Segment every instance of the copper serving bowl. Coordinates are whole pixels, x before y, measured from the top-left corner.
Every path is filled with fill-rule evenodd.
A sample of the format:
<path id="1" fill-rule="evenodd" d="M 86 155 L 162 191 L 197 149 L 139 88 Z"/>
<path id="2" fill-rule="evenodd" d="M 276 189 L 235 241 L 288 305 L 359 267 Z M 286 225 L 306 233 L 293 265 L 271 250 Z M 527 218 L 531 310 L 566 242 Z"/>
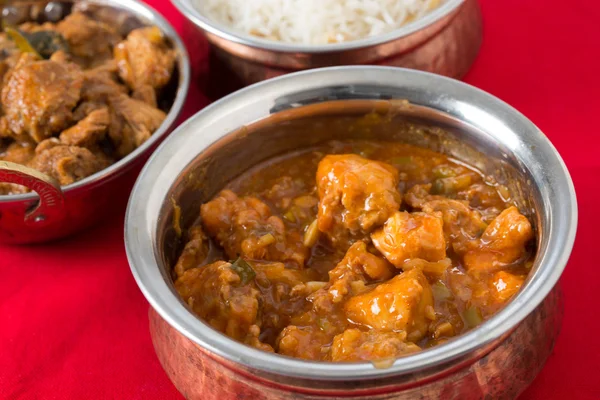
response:
<path id="1" fill-rule="evenodd" d="M 439 7 L 423 17 L 405 25 L 392 32 L 359 40 L 325 45 L 310 45 L 292 44 L 270 41 L 239 33 L 206 17 L 194 4 L 197 0 L 171 0 L 187 19 L 205 34 L 217 54 L 246 85 L 290 72 L 312 68 L 343 65 L 355 65 L 372 64 L 412 68 L 458 78 L 465 74 L 475 59 L 481 43 L 482 33 L 482 23 L 478 0 L 447 0 Z"/>
<path id="2" fill-rule="evenodd" d="M 186 48 L 173 27 L 156 11 L 141 1 L 131 0 L 90 0 L 77 2 L 77 7 L 101 13 L 104 20 L 112 20 L 122 28 L 124 33 L 144 25 L 155 25 L 161 30 L 177 53 L 177 61 L 173 81 L 166 91 L 167 101 L 171 104 L 165 120 L 146 142 L 118 162 L 82 180 L 61 188 L 53 179 L 42 173 L 21 165 L 0 161 L 0 181 L 25 185 L 37 193 L 10 195 L 0 195 L 0 243 L 22 244 L 40 242 L 61 238 L 81 230 L 102 219 L 107 213 L 125 203 L 136 173 L 152 151 L 174 128 L 185 101 L 190 82 L 190 64 Z M 28 22 L 32 17 L 59 20 L 75 2 L 71 0 L 61 1 L 16 0 L 2 7 L 2 15 L 16 23 Z M 47 17 L 39 16 L 46 11 Z"/>
<path id="3" fill-rule="evenodd" d="M 150 330 L 159 360 L 176 387 L 188 399 L 217 400 L 236 399 L 271 400 L 304 399 L 507 399 L 516 397 L 536 376 L 552 349 L 560 327 L 562 315 L 561 293 L 556 285 L 572 250 L 577 224 L 577 207 L 573 185 L 564 163 L 544 134 L 519 112 L 494 97 L 459 81 L 419 71 L 384 67 L 336 67 L 296 73 L 251 86 L 216 102 L 187 121 L 157 150 L 142 171 L 132 193 L 126 217 L 125 236 L 127 255 L 136 281 L 151 305 Z M 530 217 L 537 233 L 537 254 L 532 270 L 522 290 L 502 310 L 476 328 L 445 343 L 395 360 L 394 364 L 381 369 L 368 362 L 344 363 L 310 362 L 261 351 L 232 340 L 193 315 L 175 291 L 170 273 L 182 247 L 176 228 L 188 228 L 197 216 L 200 204 L 211 198 L 224 184 L 257 163 L 281 153 L 333 139 L 364 137 L 400 141 L 439 151 L 475 166 L 508 187 L 521 211 Z M 356 120 L 372 111 L 388 117 L 363 129 L 348 129 Z"/>

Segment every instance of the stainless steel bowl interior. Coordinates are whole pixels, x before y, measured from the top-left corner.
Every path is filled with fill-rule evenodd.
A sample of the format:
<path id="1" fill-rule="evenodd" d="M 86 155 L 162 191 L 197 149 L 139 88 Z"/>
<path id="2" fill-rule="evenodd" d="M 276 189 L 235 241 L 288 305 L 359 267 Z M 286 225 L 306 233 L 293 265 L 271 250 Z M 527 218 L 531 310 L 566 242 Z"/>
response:
<path id="1" fill-rule="evenodd" d="M 127 255 L 136 281 L 153 308 L 170 324 L 194 342 L 224 358 L 267 373 L 317 380 L 338 380 L 379 378 L 431 368 L 474 352 L 509 332 L 539 304 L 556 284 L 567 262 L 574 240 L 577 221 L 577 208 L 573 185 L 563 161 L 543 133 L 521 114 L 493 96 L 458 81 L 418 71 L 383 67 L 336 67 L 298 73 L 257 84 L 227 97 L 205 109 L 183 124 L 154 154 L 142 172 L 134 188 L 127 211 L 125 233 Z M 218 333 L 194 316 L 179 299 L 172 285 L 170 270 L 180 245 L 172 228 L 172 198 L 181 206 L 184 227 L 197 215 L 199 204 L 212 196 L 227 181 L 261 160 L 301 146 L 306 146 L 331 138 L 364 137 L 365 133 L 348 132 L 346 123 L 362 116 L 369 110 L 378 110 L 387 122 L 372 127 L 366 135 L 409 142 L 443 151 L 460 160 L 468 161 L 508 186 L 517 197 L 520 208 L 531 216 L 538 233 L 538 255 L 525 288 L 498 314 L 477 328 L 445 344 L 399 359 L 389 369 L 377 369 L 370 363 L 338 364 L 302 361 L 259 351 L 236 342 Z M 410 105 L 396 99 L 407 99 Z"/>
<path id="2" fill-rule="evenodd" d="M 78 7 L 85 7 L 86 4 L 92 7 L 107 7 L 122 11 L 136 18 L 130 25 L 134 27 L 141 25 L 153 25 L 158 27 L 169 40 L 171 45 L 177 52 L 177 62 L 172 84 L 165 89 L 167 101 L 171 104 L 163 110 L 168 113 L 162 124 L 147 141 L 128 155 L 111 166 L 75 183 L 62 187 L 63 192 L 68 192 L 92 183 L 106 179 L 133 162 L 136 158 L 161 141 L 173 126 L 179 116 L 184 105 L 191 79 L 191 71 L 188 54 L 185 45 L 175 30 L 165 18 L 155 10 L 141 1 L 131 0 L 87 0 L 78 2 Z M 37 196 L 36 192 L 16 195 L 0 195 L 0 202 L 24 201 L 35 200 Z M 23 5 L 45 3 L 73 3 L 72 0 L 54 2 L 46 0 L 20 0 L 14 4 Z M 3 6 L 8 7 L 10 3 Z"/>
<path id="3" fill-rule="evenodd" d="M 196 4 L 203 0 L 171 0 L 181 13 L 204 30 L 225 39 L 233 42 L 267 50 L 289 53 L 310 53 L 339 52 L 373 46 L 407 36 L 421 30 L 452 13 L 462 4 L 465 0 L 447 0 L 441 5 L 426 15 L 391 32 L 354 41 L 323 45 L 292 44 L 267 40 L 244 34 L 210 19 L 204 15 Z"/>

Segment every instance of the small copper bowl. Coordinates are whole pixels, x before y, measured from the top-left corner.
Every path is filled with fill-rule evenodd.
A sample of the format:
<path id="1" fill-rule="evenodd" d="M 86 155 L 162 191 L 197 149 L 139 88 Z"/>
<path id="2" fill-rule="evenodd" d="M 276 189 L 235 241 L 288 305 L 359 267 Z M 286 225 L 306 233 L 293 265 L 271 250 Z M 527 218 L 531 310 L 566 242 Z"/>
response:
<path id="1" fill-rule="evenodd" d="M 171 0 L 187 19 L 204 33 L 217 54 L 246 85 L 291 72 L 312 68 L 345 65 L 358 65 L 371 64 L 402 67 L 422 70 L 460 79 L 468 70 L 475 59 L 480 47 L 482 36 L 482 20 L 477 0 L 447 0 L 442 5 L 425 16 L 389 33 L 354 41 L 325 45 L 310 45 L 292 44 L 270 41 L 239 33 L 206 17 L 194 4 L 195 0 Z"/>
<path id="2" fill-rule="evenodd" d="M 551 351 L 562 321 L 562 302 L 557 283 L 569 257 L 576 233 L 577 207 L 573 185 L 568 172 L 558 153 L 540 130 L 516 110 L 492 96 L 459 81 L 410 69 L 362 66 L 319 69 L 288 75 L 251 86 L 212 104 L 180 126 L 155 153 L 144 168 L 132 192 L 125 222 L 126 250 L 134 277 L 151 306 L 150 329 L 157 355 L 169 377 L 186 398 L 206 400 L 252 399 L 264 400 L 369 399 L 507 399 L 516 397 L 538 373 Z M 188 228 L 198 216 L 199 206 L 240 173 L 270 157 L 327 140 L 364 137 L 405 142 L 443 152 L 456 159 L 470 163 L 508 187 L 520 210 L 529 216 L 537 232 L 537 255 L 529 277 L 523 288 L 506 307 L 478 327 L 443 344 L 397 359 L 389 368 L 378 368 L 372 363 L 335 363 L 302 361 L 248 347 L 221 334 L 193 315 L 175 291 L 170 273 L 182 246 L 176 227 Z M 357 130 L 356 119 L 374 111 L 385 116 Z"/>
<path id="3" fill-rule="evenodd" d="M 25 185 L 38 194 L 0 195 L 0 243 L 17 244 L 37 243 L 62 238 L 86 228 L 105 217 L 110 211 L 123 207 L 137 173 L 147 158 L 156 147 L 174 128 L 184 104 L 190 82 L 190 64 L 186 48 L 175 30 L 159 13 L 141 1 L 131 0 L 92 0 L 75 2 L 71 0 L 52 1 L 42 0 L 16 0 L 2 6 L 3 16 L 16 19 L 16 24 L 39 18 L 39 14 L 46 12 L 57 21 L 72 7 L 91 12 L 106 21 L 112 21 L 126 32 L 144 25 L 156 25 L 165 35 L 177 53 L 176 71 L 173 80 L 166 91 L 167 101 L 171 104 L 163 123 L 144 144 L 116 163 L 82 180 L 61 188 L 58 183 L 48 176 L 25 166 L 0 161 L 0 182 L 9 182 Z"/>

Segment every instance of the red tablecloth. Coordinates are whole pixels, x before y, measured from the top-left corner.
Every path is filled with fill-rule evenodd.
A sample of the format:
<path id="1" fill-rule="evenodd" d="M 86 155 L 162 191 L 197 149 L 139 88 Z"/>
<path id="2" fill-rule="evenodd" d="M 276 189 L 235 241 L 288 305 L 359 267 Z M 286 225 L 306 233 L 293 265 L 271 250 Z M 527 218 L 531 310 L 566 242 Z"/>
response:
<path id="1" fill-rule="evenodd" d="M 100 226 L 71 239 L 50 245 L 29 247 L 0 247 L 0 399 L 177 399 L 182 398 L 163 372 L 153 350 L 148 331 L 147 304 L 131 276 L 123 246 L 123 211 Z M 597 181 L 600 171 L 598 117 L 600 113 L 600 3 L 593 0 L 574 0 L 567 2 L 536 0 L 483 0 L 482 5 L 485 21 L 484 43 L 479 57 L 466 81 L 494 94 L 519 109 L 544 131 L 561 153 L 574 179 L 580 206 L 579 232 L 571 260 L 562 279 L 566 302 L 564 325 L 553 354 L 540 375 L 521 399 L 600 399 L 600 342 L 596 336 L 600 330 L 600 319 L 595 314 L 595 302 L 600 294 L 600 277 L 593 254 L 598 243 L 594 231 L 600 223 L 600 213 L 591 211 L 600 201 Z M 148 0 L 178 28 L 182 28 L 182 17 L 167 0 Z M 186 111 L 188 116 L 209 102 L 193 84 Z M 198 56 L 206 53 L 206 46 L 189 50 Z"/>

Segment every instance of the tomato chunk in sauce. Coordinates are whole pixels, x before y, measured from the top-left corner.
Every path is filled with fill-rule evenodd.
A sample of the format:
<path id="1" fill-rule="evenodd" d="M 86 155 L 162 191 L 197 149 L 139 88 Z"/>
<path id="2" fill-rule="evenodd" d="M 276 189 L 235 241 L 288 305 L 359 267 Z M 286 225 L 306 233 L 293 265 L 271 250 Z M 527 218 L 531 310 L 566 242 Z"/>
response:
<path id="1" fill-rule="evenodd" d="M 175 288 L 192 311 L 218 331 L 258 349 L 304 359 L 341 362 L 389 360 L 439 344 L 482 323 L 511 299 L 523 286 L 535 255 L 534 232 L 530 221 L 506 198 L 507 188 L 496 186 L 476 169 L 432 151 L 398 143 L 371 141 L 337 141 L 267 160 L 239 176 L 199 209 L 199 218 L 187 234 L 187 244 L 174 268 Z"/>

